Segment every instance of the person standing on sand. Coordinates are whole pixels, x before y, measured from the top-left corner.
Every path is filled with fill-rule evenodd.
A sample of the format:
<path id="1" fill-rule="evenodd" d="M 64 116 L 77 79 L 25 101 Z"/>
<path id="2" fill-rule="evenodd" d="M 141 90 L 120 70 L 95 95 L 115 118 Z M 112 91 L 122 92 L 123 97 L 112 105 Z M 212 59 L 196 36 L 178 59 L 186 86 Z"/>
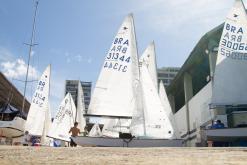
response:
<path id="1" fill-rule="evenodd" d="M 77 128 L 78 124 L 78 122 L 75 122 L 74 125 L 75 126 L 71 128 L 69 132 L 70 133 L 72 133 L 72 135 L 70 136 L 74 137 L 78 136 L 79 132 L 80 134 L 80 130 L 81 129 Z M 77 145 L 72 139 L 71 137 L 70 146 L 72 147 L 76 147 Z"/>
<path id="2" fill-rule="evenodd" d="M 28 146 L 28 145 L 30 141 L 30 136 L 28 131 L 25 131 L 23 138 L 23 146 Z"/>

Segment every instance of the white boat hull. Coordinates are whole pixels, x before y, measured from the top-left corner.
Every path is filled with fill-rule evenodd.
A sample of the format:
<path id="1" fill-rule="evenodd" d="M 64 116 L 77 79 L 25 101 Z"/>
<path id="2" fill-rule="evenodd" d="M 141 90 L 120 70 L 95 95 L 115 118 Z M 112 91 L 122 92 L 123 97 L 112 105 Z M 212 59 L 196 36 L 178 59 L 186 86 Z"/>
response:
<path id="1" fill-rule="evenodd" d="M 90 145 L 94 146 L 109 147 L 182 147 L 182 139 L 176 139 L 172 140 L 168 139 L 139 139 L 135 138 L 131 140 L 127 139 L 112 138 L 104 137 L 93 137 L 80 136 L 76 137 L 72 137 L 73 141 L 77 144 L 81 146 Z"/>
<path id="2" fill-rule="evenodd" d="M 15 117 L 12 121 L 0 121 L 0 136 L 10 138 L 17 138 L 23 136 L 24 127 L 25 121 L 24 119 L 19 117 Z"/>

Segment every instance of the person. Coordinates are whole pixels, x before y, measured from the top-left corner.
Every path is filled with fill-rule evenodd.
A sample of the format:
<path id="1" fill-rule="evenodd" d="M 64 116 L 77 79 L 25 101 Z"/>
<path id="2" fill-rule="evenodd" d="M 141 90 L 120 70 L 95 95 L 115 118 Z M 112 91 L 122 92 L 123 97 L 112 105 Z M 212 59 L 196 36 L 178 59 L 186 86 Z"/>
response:
<path id="1" fill-rule="evenodd" d="M 30 141 L 30 139 L 29 132 L 27 131 L 25 131 L 23 138 L 23 146 L 28 146 Z"/>
<path id="2" fill-rule="evenodd" d="M 74 137 L 78 136 L 79 132 L 80 134 L 80 130 L 81 129 L 77 128 L 78 124 L 78 122 L 75 122 L 74 125 L 75 126 L 70 128 L 72 129 L 68 130 L 70 131 L 68 132 L 73 134 L 70 136 Z M 71 137 L 70 146 L 72 147 L 76 147 L 77 145 L 72 139 Z"/>
<path id="3" fill-rule="evenodd" d="M 83 134 L 83 136 L 87 136 L 88 135 L 88 131 L 87 128 L 89 127 L 85 126 Z"/>
<path id="4" fill-rule="evenodd" d="M 214 129 L 220 129 L 225 127 L 224 124 L 220 121 L 222 120 L 216 120 L 214 124 L 213 124 L 211 128 Z"/>
<path id="5" fill-rule="evenodd" d="M 41 138 L 37 136 L 31 136 L 30 140 L 31 138 L 30 142 L 31 140 L 32 146 L 40 146 L 41 144 Z"/>
<path id="6" fill-rule="evenodd" d="M 61 141 L 58 139 L 54 139 L 53 144 L 54 147 L 61 147 Z"/>
<path id="7" fill-rule="evenodd" d="M 213 126 L 212 124 L 211 129 L 220 129 L 225 128 L 224 124 L 220 121 L 222 120 L 215 120 Z M 219 141 L 212 141 L 210 145 L 210 146 L 217 147 L 222 147 L 227 146 L 227 143 L 226 143 Z"/>

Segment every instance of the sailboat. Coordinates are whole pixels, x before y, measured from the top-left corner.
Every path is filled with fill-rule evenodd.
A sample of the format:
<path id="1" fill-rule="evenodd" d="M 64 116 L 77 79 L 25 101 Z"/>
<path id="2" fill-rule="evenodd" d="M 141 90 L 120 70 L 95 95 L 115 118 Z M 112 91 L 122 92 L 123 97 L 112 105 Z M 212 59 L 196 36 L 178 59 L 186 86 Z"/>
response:
<path id="1" fill-rule="evenodd" d="M 86 137 L 84 136 L 72 137 L 73 141 L 79 145 L 84 145 L 86 144 L 100 146 L 108 146 L 119 147 L 123 146 L 136 147 L 149 147 L 172 146 L 182 146 L 181 140 L 175 140 L 156 138 L 157 137 L 164 137 L 159 133 L 165 133 L 166 137 L 170 137 L 173 133 L 172 127 L 169 129 L 162 132 L 156 131 L 163 127 L 163 123 L 159 122 L 157 128 L 152 116 L 143 116 L 149 114 L 150 108 L 149 104 L 145 104 L 145 113 L 144 111 L 141 92 L 139 91 L 143 89 L 140 82 L 139 61 L 138 59 L 133 18 L 132 14 L 130 14 L 124 20 L 117 34 L 107 55 L 93 93 L 91 102 L 89 106 L 88 116 L 99 117 L 115 118 L 116 120 L 129 119 L 133 118 L 130 125 L 131 133 L 137 137 L 126 138 L 104 137 Z M 155 89 L 156 95 L 159 99 L 157 89 Z M 166 124 L 167 124 L 167 120 L 161 120 Z M 144 128 L 141 130 L 132 128 Z M 153 83 L 151 77 L 149 82 Z M 135 135 L 141 134 L 142 137 Z M 144 76 L 142 80 L 146 80 Z M 145 118 L 147 120 L 139 120 Z M 159 107 L 161 107 L 160 103 Z"/>
<path id="2" fill-rule="evenodd" d="M 130 133 L 130 127 L 131 119 L 106 119 L 104 125 L 102 133 L 103 133 L 103 136 L 112 137 L 119 137 L 119 132 L 126 133 Z M 158 85 L 157 78 L 157 68 L 155 50 L 155 46 L 154 41 L 150 43 L 143 53 L 139 60 L 139 63 L 142 64 L 146 64 L 147 67 L 153 81 L 157 90 L 158 90 L 157 83 Z"/>
<path id="3" fill-rule="evenodd" d="M 49 64 L 45 70 L 42 75 L 39 81 L 38 82 L 37 87 L 33 96 L 32 99 L 31 105 L 29 111 L 25 125 L 25 131 L 28 131 L 30 135 L 34 136 L 41 137 L 46 133 L 48 128 L 51 121 L 50 114 L 49 101 L 50 81 L 50 77 L 51 67 Z M 46 143 L 43 141 L 41 141 L 41 145 L 42 144 Z M 44 138 L 41 139 L 44 140 Z"/>
<path id="4" fill-rule="evenodd" d="M 12 141 L 21 141 L 19 138 L 23 136 L 24 125 L 25 123 L 26 118 L 26 114 L 24 114 L 19 110 L 14 107 L 8 103 L 1 108 L 0 109 L 0 137 L 11 138 L 14 140 Z"/>
<path id="5" fill-rule="evenodd" d="M 220 41 L 218 51 L 214 76 L 212 83 L 213 83 L 213 89 L 211 107 L 213 108 L 230 106 L 247 105 L 247 93 L 246 95 L 247 88 L 246 84 L 247 78 L 247 72 L 244 71 L 247 70 L 247 55 L 246 57 L 247 49 L 246 45 L 247 41 L 247 16 L 243 2 L 240 0 L 236 0 L 232 8 L 227 16 Z M 235 40 L 232 40 L 234 37 L 239 37 Z"/>
<path id="6" fill-rule="evenodd" d="M 211 109 L 222 109 L 227 110 L 227 108 L 236 109 L 238 112 L 238 109 L 246 109 L 247 101 L 247 88 L 246 84 L 247 80 L 247 45 L 247 16 L 245 8 L 243 2 L 240 0 L 235 0 L 234 4 L 227 16 L 226 19 L 219 45 L 216 63 L 214 76 L 212 82 L 212 98 L 210 106 Z M 207 135 L 208 139 L 212 139 L 215 141 L 228 141 L 238 140 L 242 138 L 246 138 L 246 134 L 243 133 L 246 132 L 246 128 L 224 128 L 226 129 L 207 130 Z M 237 36 L 236 40 L 233 39 Z"/>
<path id="7" fill-rule="evenodd" d="M 76 115 L 76 108 L 72 97 L 70 93 L 67 93 L 67 94 L 60 104 L 59 108 L 53 121 L 51 127 L 47 136 L 51 138 L 69 142 L 70 140 L 70 136 L 69 132 L 70 128 L 74 126 L 75 119 Z"/>

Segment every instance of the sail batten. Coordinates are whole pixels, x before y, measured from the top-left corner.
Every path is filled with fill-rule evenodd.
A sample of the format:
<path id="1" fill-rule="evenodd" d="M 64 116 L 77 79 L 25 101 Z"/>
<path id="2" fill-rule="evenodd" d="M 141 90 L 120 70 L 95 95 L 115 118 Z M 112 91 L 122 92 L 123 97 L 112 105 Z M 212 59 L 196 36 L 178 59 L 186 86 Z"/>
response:
<path id="1" fill-rule="evenodd" d="M 219 45 L 214 77 L 212 83 L 213 81 L 213 87 L 211 107 L 218 107 L 226 105 L 243 105 L 247 103 L 247 96 L 246 94 L 247 88 L 246 84 L 247 80 L 247 46 L 247 15 L 245 11 L 245 8 L 241 0 L 236 0 L 233 7 L 227 15 Z"/>

